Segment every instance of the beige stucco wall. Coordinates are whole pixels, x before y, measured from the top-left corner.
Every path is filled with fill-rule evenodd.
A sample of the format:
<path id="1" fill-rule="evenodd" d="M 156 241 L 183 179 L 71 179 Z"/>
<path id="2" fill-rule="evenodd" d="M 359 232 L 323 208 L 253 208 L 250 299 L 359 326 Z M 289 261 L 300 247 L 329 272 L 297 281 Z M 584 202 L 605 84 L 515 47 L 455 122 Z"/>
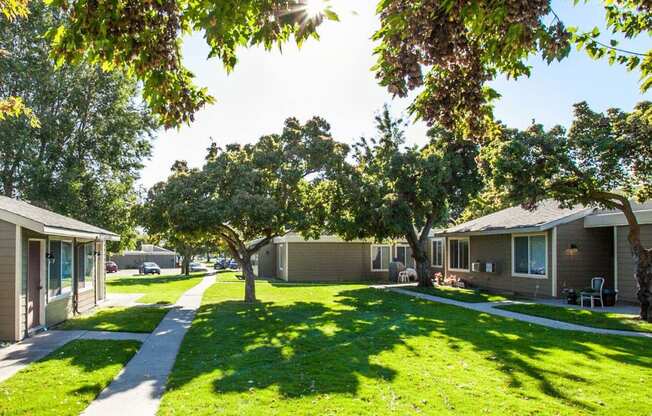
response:
<path id="1" fill-rule="evenodd" d="M 619 299 L 631 302 L 638 302 L 636 295 L 637 289 L 637 285 L 634 277 L 635 267 L 633 260 L 629 243 L 627 239 L 629 227 L 620 225 L 617 229 L 617 260 L 618 258 L 617 271 L 618 275 L 617 282 L 617 286 L 619 293 Z M 652 247 L 652 225 L 649 224 L 641 226 L 641 240 L 645 247 L 649 248 Z"/>
<path id="2" fill-rule="evenodd" d="M 16 274 L 16 243 L 18 228 L 16 225 L 6 222 L 0 220 L 0 340 L 5 340 L 14 341 L 20 339 L 20 334 L 17 315 L 18 305 L 16 305 L 16 294 L 19 288 L 17 286 L 18 282 Z"/>

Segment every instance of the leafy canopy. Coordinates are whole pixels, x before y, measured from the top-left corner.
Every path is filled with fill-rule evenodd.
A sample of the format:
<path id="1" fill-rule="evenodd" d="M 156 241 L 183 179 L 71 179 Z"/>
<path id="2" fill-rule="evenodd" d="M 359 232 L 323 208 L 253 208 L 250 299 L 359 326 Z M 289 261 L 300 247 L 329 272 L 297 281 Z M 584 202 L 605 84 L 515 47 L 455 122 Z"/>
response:
<path id="1" fill-rule="evenodd" d="M 181 38 L 193 32 L 202 32 L 210 50 L 209 57 L 217 57 L 229 71 L 237 64 L 237 48 L 261 45 L 268 49 L 279 46 L 293 38 L 299 45 L 311 36 L 316 37 L 316 27 L 324 17 L 338 18 L 330 11 L 314 16 L 309 15 L 305 0 L 233 0 L 206 2 L 191 0 L 111 0 L 99 2 L 91 0 L 47 0 L 51 5 L 65 11 L 68 20 L 50 32 L 59 62 L 76 62 L 84 60 L 99 64 L 105 69 L 120 69 L 142 81 L 144 86 L 144 96 L 153 111 L 160 116 L 164 125 L 169 127 L 192 121 L 196 112 L 205 105 L 214 101 L 205 88 L 195 86 L 192 74 L 182 63 Z"/>
<path id="2" fill-rule="evenodd" d="M 105 73 L 96 67 L 85 63 L 75 66 L 65 65 L 57 69 L 50 58 L 49 43 L 42 36 L 48 28 L 61 22 L 61 16 L 37 2 L 31 2 L 29 19 L 19 19 L 13 22 L 0 19 L 0 47 L 10 53 L 0 60 L 0 73 L 4 74 L 0 87 L 0 100 L 17 94 L 40 120 L 41 128 L 34 130 L 29 119 L 22 117 L 6 118 L 0 122 L 0 194 L 22 198 L 44 207 L 117 232 L 122 236 L 121 246 L 130 246 L 135 236 L 136 219 L 131 212 L 137 201 L 134 186 L 144 159 L 150 155 L 152 136 L 157 126 L 150 112 L 141 101 L 136 83 L 117 73 Z"/>
<path id="3" fill-rule="evenodd" d="M 622 64 L 631 70 L 638 68 L 641 72 L 641 89 L 646 92 L 652 85 L 652 50 L 635 52 L 619 48 L 616 38 L 607 43 L 600 40 L 601 33 L 597 28 L 588 31 L 566 26 L 552 8 L 550 0 L 515 0 L 503 1 L 481 0 L 466 1 L 456 0 L 427 0 L 416 2 L 408 0 L 381 0 L 378 6 L 381 26 L 373 38 L 381 42 L 376 50 L 377 62 L 375 68 L 379 82 L 394 95 L 404 97 L 412 90 L 423 87 L 411 107 L 412 111 L 432 125 L 436 124 L 480 137 L 484 132 L 483 122 L 491 118 L 491 102 L 499 94 L 487 86 L 499 73 L 511 78 L 530 76 L 531 68 L 527 63 L 528 58 L 540 56 L 549 63 L 567 57 L 573 45 L 584 50 L 593 58 L 608 58 L 609 62 Z M 606 24 L 613 35 L 628 39 L 649 35 L 652 30 L 652 12 L 650 2 L 645 0 L 605 0 Z"/>
<path id="4" fill-rule="evenodd" d="M 586 103 L 582 102 L 574 106 L 574 119 L 569 132 L 558 126 L 546 131 L 539 125 L 533 125 L 525 131 L 505 129 L 502 135 L 483 148 L 482 160 L 483 166 L 498 188 L 506 189 L 511 201 L 532 206 L 545 197 L 554 198 L 568 206 L 576 204 L 599 205 L 608 208 L 618 208 L 624 198 L 635 198 L 641 202 L 652 198 L 652 102 L 640 102 L 630 114 L 617 109 L 609 109 L 606 114 L 592 111 Z"/>

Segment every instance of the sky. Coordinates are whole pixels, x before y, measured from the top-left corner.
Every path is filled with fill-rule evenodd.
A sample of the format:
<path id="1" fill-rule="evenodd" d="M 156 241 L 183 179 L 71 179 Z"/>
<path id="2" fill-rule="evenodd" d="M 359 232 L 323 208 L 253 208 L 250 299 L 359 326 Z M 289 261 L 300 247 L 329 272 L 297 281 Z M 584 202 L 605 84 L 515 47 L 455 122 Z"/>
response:
<path id="1" fill-rule="evenodd" d="M 339 14 L 340 22 L 327 21 L 319 28 L 320 40 L 308 40 L 300 50 L 293 44 L 285 44 L 282 51 L 253 48 L 240 50 L 239 62 L 234 71 L 228 75 L 217 59 L 207 59 L 209 50 L 200 33 L 185 39 L 183 48 L 184 62 L 196 76 L 196 84 L 207 87 L 217 102 L 201 110 L 192 124 L 178 129 L 160 130 L 154 143 L 152 156 L 141 173 L 140 184 L 147 188 L 167 177 L 174 160 L 186 160 L 193 167 L 200 167 L 212 140 L 220 145 L 253 142 L 262 135 L 280 132 L 285 118 L 296 117 L 304 121 L 315 115 L 321 116 L 330 123 L 333 135 L 337 140 L 349 143 L 374 133 L 374 115 L 388 102 L 395 114 L 405 114 L 411 99 L 393 99 L 386 89 L 378 85 L 371 69 L 375 62 L 371 37 L 380 24 L 375 14 L 376 0 L 332 0 L 333 7 Z M 582 52 L 573 51 L 568 59 L 548 65 L 539 58 L 533 58 L 529 63 L 533 68 L 531 77 L 515 80 L 497 79 L 491 85 L 503 95 L 495 104 L 494 116 L 511 127 L 525 128 L 535 120 L 549 128 L 558 124 L 569 126 L 572 116 L 572 104 L 586 100 L 593 109 L 602 111 L 613 106 L 629 112 L 637 102 L 652 99 L 652 93 L 641 94 L 639 86 L 639 72 L 629 72 L 617 65 L 611 66 L 605 61 L 593 61 Z M 553 9 L 567 25 L 590 30 L 604 20 L 603 10 L 596 2 L 573 7 L 570 0 L 552 2 Z M 421 122 L 413 122 L 406 133 L 408 145 L 425 143 L 426 125 Z M 648 38 L 624 41 L 621 46 L 633 50 L 646 51 L 651 43 Z M 611 39 L 603 28 L 603 41 Z"/>

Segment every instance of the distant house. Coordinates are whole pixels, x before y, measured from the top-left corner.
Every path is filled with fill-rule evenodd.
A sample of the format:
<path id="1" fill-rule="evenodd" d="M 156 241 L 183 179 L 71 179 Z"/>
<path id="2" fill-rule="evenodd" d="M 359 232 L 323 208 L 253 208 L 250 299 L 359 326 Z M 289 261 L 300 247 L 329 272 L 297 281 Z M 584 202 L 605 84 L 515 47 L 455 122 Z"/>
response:
<path id="1" fill-rule="evenodd" d="M 368 281 L 387 281 L 389 277 L 389 263 L 395 259 L 410 267 L 414 267 L 412 252 L 407 243 L 401 242 L 376 243 L 363 240 L 346 241 L 336 236 L 322 235 L 318 240 L 305 240 L 299 234 L 292 233 L 276 238 L 269 244 L 261 249 L 255 259 L 255 269 L 261 277 L 281 279 L 290 282 L 345 282 Z"/>
<path id="2" fill-rule="evenodd" d="M 155 245 L 147 244 L 143 244 L 140 250 L 124 251 L 109 258 L 116 263 L 119 269 L 137 269 L 143 262 L 153 262 L 157 264 L 162 268 L 175 268 L 177 261 L 177 253 L 173 251 Z"/>
<path id="3" fill-rule="evenodd" d="M 105 298 L 105 280 L 104 265 L 106 240 L 118 241 L 119 237 L 114 233 L 32 205 L 22 201 L 0 196 L 0 296 L 0 340 L 17 341 L 42 328 L 64 321 L 74 313 L 88 310 Z"/>
<path id="4" fill-rule="evenodd" d="M 561 297 L 565 288 L 581 289 L 590 286 L 590 278 L 599 276 L 606 278 L 606 287 L 614 288 L 619 291 L 619 299 L 636 303 L 636 284 L 633 277 L 633 260 L 627 239 L 628 227 L 623 214 L 618 211 L 601 211 L 580 206 L 569 209 L 560 208 L 557 202 L 547 199 L 532 213 L 519 207 L 513 207 L 452 227 L 433 235 L 432 243 L 435 260 L 432 265 L 433 269 L 448 275 L 454 275 L 478 287 L 545 297 Z M 642 226 L 643 241 L 648 247 L 652 245 L 652 200 L 645 204 L 633 204 L 637 217 Z"/>
<path id="5" fill-rule="evenodd" d="M 606 287 L 618 290 L 620 300 L 637 302 L 633 269 L 634 265 L 627 239 L 628 227 L 623 214 L 613 211 L 603 211 L 579 206 L 568 209 L 560 208 L 557 202 L 547 199 L 533 212 L 515 206 L 465 223 L 432 233 L 428 249 L 432 272 L 456 276 L 474 286 L 493 290 L 543 297 L 562 297 L 564 288 L 582 289 L 588 287 L 592 277 L 605 277 Z M 298 234 L 291 233 L 277 238 L 260 250 L 254 261 L 258 276 L 281 279 L 290 282 L 331 282 L 388 281 L 389 262 L 396 259 L 410 267 L 414 266 L 411 250 L 405 242 L 390 242 L 382 244 L 361 240 L 347 242 L 336 236 L 323 235 L 318 240 L 305 240 Z M 642 238 L 645 245 L 652 248 L 652 200 L 644 204 L 633 204 L 637 217 L 642 226 Z"/>

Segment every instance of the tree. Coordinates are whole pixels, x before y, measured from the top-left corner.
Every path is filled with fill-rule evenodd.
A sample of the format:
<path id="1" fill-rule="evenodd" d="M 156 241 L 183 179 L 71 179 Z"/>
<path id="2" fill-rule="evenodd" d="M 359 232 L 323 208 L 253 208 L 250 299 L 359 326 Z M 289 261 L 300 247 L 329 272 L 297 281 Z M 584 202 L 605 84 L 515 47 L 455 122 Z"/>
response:
<path id="1" fill-rule="evenodd" d="M 491 175 L 496 186 L 506 188 L 511 201 L 523 204 L 525 208 L 534 208 L 542 198 L 554 198 L 567 207 L 577 204 L 620 210 L 627 220 L 629 227 L 628 239 L 636 266 L 634 276 L 638 285 L 638 298 L 641 304 L 641 318 L 652 322 L 652 250 L 644 247 L 641 241 L 640 227 L 631 206 L 630 198 L 642 201 L 652 198 L 652 102 L 639 103 L 631 113 L 611 108 L 605 114 L 592 111 L 584 101 L 574 106 L 574 120 L 568 133 L 559 125 L 546 132 L 541 125 L 532 125 L 528 130 L 522 131 L 506 129 L 482 150 L 482 158 L 485 171 Z"/>
<path id="2" fill-rule="evenodd" d="M 473 220 L 510 207 L 511 205 L 506 196 L 504 190 L 496 189 L 496 188 L 490 178 L 484 178 L 485 180 L 484 186 L 481 192 L 470 199 L 469 202 L 462 212 L 458 217 L 454 218 L 454 222 L 458 224 Z"/>
<path id="3" fill-rule="evenodd" d="M 29 121 L 31 126 L 37 128 L 40 126 L 39 121 L 29 107 L 27 107 L 21 97 L 13 96 L 5 98 L 0 98 L 0 122 L 8 117 L 16 117 L 25 116 Z M 29 12 L 27 0 L 0 0 L 0 13 L 7 21 L 12 22 L 19 18 L 25 18 Z M 0 47 L 0 60 L 5 56 L 10 55 L 8 51 Z"/>
<path id="4" fill-rule="evenodd" d="M 192 32 L 202 32 L 211 50 L 209 56 L 219 58 L 227 70 L 232 70 L 237 61 L 237 48 L 261 45 L 268 49 L 279 46 L 293 38 L 300 45 L 310 37 L 316 37 L 316 28 L 324 18 L 338 19 L 325 2 L 322 12 L 316 14 L 308 0 L 232 0 L 205 2 L 166 0 L 112 0 L 99 2 L 90 0 L 49 0 L 48 3 L 66 13 L 67 20 L 49 33 L 59 60 L 71 63 L 83 59 L 100 64 L 106 69 L 119 69 L 137 77 L 144 85 L 144 96 L 154 113 L 160 116 L 166 128 L 192 121 L 196 112 L 204 105 L 214 101 L 206 89 L 197 87 L 193 82 L 193 74 L 182 65 L 181 38 Z"/>
<path id="5" fill-rule="evenodd" d="M 471 196 L 480 189 L 480 180 L 475 161 L 477 146 L 468 140 L 464 140 L 438 128 L 432 128 L 428 133 L 429 143 L 422 147 L 405 147 L 402 120 L 392 118 L 387 107 L 376 118 L 378 138 L 369 140 L 362 138 L 354 147 L 353 163 L 336 172 L 323 186 L 330 202 L 327 225 L 334 231 L 348 240 L 359 238 L 372 238 L 379 242 L 388 239 L 406 239 L 411 249 L 416 263 L 419 286 L 432 286 L 427 250 L 429 234 L 433 227 L 445 225 L 450 217 L 459 215 Z"/>
<path id="6" fill-rule="evenodd" d="M 166 244 L 175 248 L 182 258 L 181 274 L 190 275 L 190 269 L 189 265 L 195 255 L 201 252 L 210 239 L 215 240 L 210 234 L 202 233 L 192 224 L 198 217 L 197 204 L 188 204 L 186 198 L 196 194 L 200 186 L 199 169 L 190 169 L 185 161 L 176 161 L 171 170 L 171 174 L 166 182 L 159 182 L 150 189 L 144 202 L 140 207 L 140 219 L 142 224 L 150 237 L 159 241 L 164 240 Z"/>
<path id="7" fill-rule="evenodd" d="M 314 118 L 303 124 L 293 118 L 286 120 L 282 133 L 263 136 L 256 143 L 244 145 L 233 144 L 221 149 L 214 144 L 209 148 L 206 164 L 201 170 L 178 166 L 174 169 L 179 171 L 169 178 L 166 184 L 160 184 L 151 189 L 146 206 L 155 213 L 146 223 L 149 233 L 170 232 L 170 237 L 199 247 L 205 246 L 201 240 L 210 237 L 217 238 L 228 247 L 231 255 L 242 268 L 245 279 L 245 302 L 255 302 L 255 278 L 251 257 L 275 238 L 291 231 L 298 232 L 307 237 L 319 237 L 322 225 L 312 211 L 314 191 L 327 169 L 346 155 L 346 147 L 332 139 L 329 125 L 321 118 Z"/>
<path id="8" fill-rule="evenodd" d="M 393 95 L 404 97 L 412 90 L 423 87 L 410 109 L 429 123 L 471 134 L 477 138 L 483 135 L 485 122 L 491 119 L 491 102 L 499 94 L 487 86 L 499 73 L 511 78 L 530 75 L 531 67 L 526 63 L 529 58 L 539 55 L 549 63 L 564 59 L 569 53 L 572 45 L 584 50 L 594 59 L 607 58 L 609 62 L 625 65 L 630 71 L 638 67 L 641 72 L 641 89 L 646 92 L 652 85 L 652 50 L 637 52 L 619 48 L 617 40 L 613 39 L 607 43 L 600 40 L 601 32 L 596 28 L 587 32 L 566 26 L 552 8 L 550 0 L 521 0 L 499 1 L 488 0 L 456 1 L 428 0 L 416 2 L 408 0 L 381 0 L 378 8 L 382 25 L 373 38 L 381 42 L 376 50 L 377 62 L 375 69 L 379 80 Z M 649 0 L 603 0 L 607 26 L 613 34 L 629 39 L 647 35 L 652 29 L 652 7 Z"/>
<path id="9" fill-rule="evenodd" d="M 3 77 L 0 87 L 0 99 L 19 95 L 41 121 L 41 128 L 34 129 L 27 118 L 8 118 L 0 121 L 0 194 L 29 200 L 35 204 L 115 231 L 123 237 L 120 245 L 131 246 L 131 237 L 135 237 L 135 218 L 131 212 L 137 201 L 134 186 L 143 160 L 151 154 L 151 138 L 158 124 L 138 97 L 139 91 L 135 82 L 117 73 L 105 73 L 93 66 L 83 63 L 77 66 L 64 65 L 57 70 L 49 55 L 49 44 L 43 37 L 46 28 L 58 23 L 61 18 L 38 2 L 31 2 L 30 17 L 12 22 L 0 20 L 0 49 L 6 49 L 10 54 L 0 59 L 0 72 Z"/>

